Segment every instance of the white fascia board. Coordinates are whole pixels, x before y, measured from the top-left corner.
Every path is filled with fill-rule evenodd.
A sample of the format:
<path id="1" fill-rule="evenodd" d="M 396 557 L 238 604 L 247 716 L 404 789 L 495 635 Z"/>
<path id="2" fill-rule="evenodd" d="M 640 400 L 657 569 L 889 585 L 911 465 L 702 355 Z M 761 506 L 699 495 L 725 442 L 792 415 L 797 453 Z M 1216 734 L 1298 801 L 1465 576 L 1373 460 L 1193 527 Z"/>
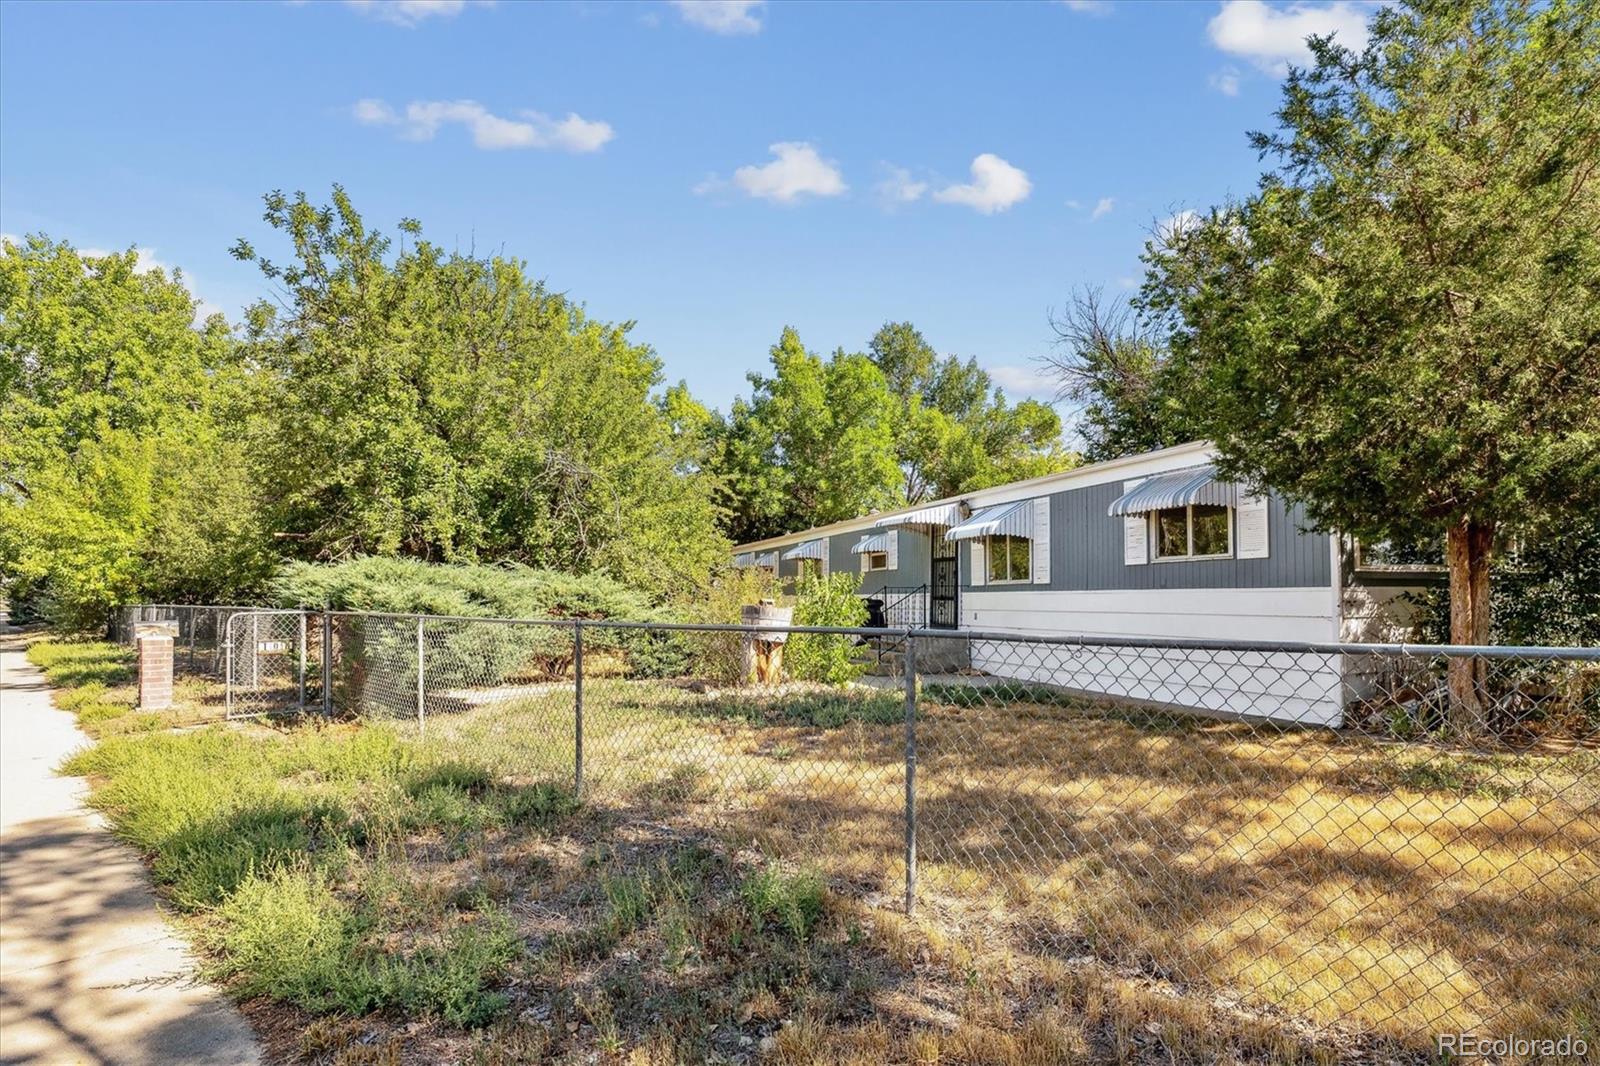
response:
<path id="1" fill-rule="evenodd" d="M 1207 442 L 1194 442 L 1159 451 L 1108 461 L 1037 479 L 979 490 L 968 495 L 973 507 L 977 508 L 1076 489 L 1131 479 L 1140 479 L 1157 474 L 1188 468 L 1212 460 L 1215 449 Z"/>

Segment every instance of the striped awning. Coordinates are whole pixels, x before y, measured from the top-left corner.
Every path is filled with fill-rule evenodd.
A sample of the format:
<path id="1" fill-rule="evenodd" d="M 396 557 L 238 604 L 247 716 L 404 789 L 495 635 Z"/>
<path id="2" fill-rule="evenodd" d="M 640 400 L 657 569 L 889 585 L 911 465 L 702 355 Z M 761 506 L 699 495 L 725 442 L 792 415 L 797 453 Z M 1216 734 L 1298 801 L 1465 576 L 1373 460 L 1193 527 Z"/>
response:
<path id="1" fill-rule="evenodd" d="M 755 554 L 755 566 L 774 570 L 778 567 L 779 553 L 775 550 L 760 552 Z"/>
<path id="2" fill-rule="evenodd" d="M 755 552 L 741 552 L 735 554 L 733 558 L 733 565 L 737 568 L 745 568 L 757 565 Z"/>
<path id="3" fill-rule="evenodd" d="M 874 524 L 875 528 L 890 528 L 906 526 L 941 526 L 952 527 L 960 524 L 963 517 L 962 504 L 957 502 L 932 505 L 907 512 L 878 519 Z"/>
<path id="4" fill-rule="evenodd" d="M 984 508 L 972 514 L 970 518 L 948 530 L 944 539 L 952 541 L 999 535 L 1031 536 L 1033 519 L 1032 499 Z"/>
<path id="5" fill-rule="evenodd" d="M 1153 476 L 1142 481 L 1111 504 L 1107 513 L 1112 516 L 1127 516 L 1194 504 L 1232 506 L 1236 500 L 1234 483 L 1217 480 L 1214 466 L 1206 465 Z"/>
<path id="6" fill-rule="evenodd" d="M 820 538 L 803 542 L 784 552 L 781 557 L 786 560 L 807 559 L 815 559 L 820 560 L 826 557 L 827 546 L 826 540 Z"/>
<path id="7" fill-rule="evenodd" d="M 888 551 L 893 534 L 887 531 L 874 534 L 867 534 L 850 549 L 853 554 L 862 554 Z"/>

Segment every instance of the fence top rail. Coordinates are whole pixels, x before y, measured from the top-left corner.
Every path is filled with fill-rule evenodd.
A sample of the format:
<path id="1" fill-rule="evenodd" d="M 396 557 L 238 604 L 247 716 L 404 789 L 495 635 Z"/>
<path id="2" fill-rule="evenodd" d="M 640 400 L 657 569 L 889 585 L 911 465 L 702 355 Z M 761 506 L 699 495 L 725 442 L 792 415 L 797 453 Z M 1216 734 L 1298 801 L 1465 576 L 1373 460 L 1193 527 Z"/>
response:
<path id="1" fill-rule="evenodd" d="M 730 633 L 756 635 L 776 633 L 830 635 L 899 639 L 914 637 L 944 641 L 972 640 L 1082 648 L 1098 647 L 1332 655 L 1365 655 L 1419 658 L 1439 656 L 1502 659 L 1532 658 L 1600 663 L 1600 647 L 1570 647 L 1491 645 L 1448 645 L 1409 643 L 1361 643 L 1280 641 L 1039 634 L 999 630 L 941 629 L 918 627 L 858 627 L 783 625 L 754 626 L 735 623 L 660 622 L 607 619 L 539 618 L 353 611 L 325 611 L 332 617 L 541 626 L 547 627 Z M 230 606 L 225 609 L 264 614 L 325 613 L 312 608 L 238 608 Z"/>
<path id="2" fill-rule="evenodd" d="M 120 605 L 119 610 L 166 609 L 215 611 L 222 610 L 259 611 L 271 609 L 253 605 L 233 604 L 190 604 L 168 603 L 141 603 Z"/>

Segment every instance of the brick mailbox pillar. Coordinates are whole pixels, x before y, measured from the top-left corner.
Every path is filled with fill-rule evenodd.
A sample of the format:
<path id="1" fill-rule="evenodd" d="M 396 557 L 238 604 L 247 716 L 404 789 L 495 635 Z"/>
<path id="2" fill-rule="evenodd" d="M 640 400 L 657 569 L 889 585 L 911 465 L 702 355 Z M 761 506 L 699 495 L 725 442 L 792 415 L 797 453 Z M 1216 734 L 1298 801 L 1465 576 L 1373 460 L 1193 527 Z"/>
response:
<path id="1" fill-rule="evenodd" d="M 173 659 L 177 626 L 172 623 L 140 623 L 135 625 L 135 639 L 137 651 L 138 707 L 144 710 L 161 710 L 171 708 L 173 693 Z"/>

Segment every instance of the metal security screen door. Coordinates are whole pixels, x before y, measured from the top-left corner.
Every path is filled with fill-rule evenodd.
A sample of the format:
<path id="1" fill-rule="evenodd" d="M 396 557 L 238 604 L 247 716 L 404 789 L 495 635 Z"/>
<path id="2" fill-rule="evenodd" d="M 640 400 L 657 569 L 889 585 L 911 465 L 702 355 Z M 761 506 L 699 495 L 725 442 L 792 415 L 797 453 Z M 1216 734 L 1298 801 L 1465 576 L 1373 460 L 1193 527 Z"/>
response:
<path id="1" fill-rule="evenodd" d="M 934 628 L 956 628 L 958 620 L 958 603 L 959 585 L 957 551 L 958 543 L 946 540 L 938 528 L 932 531 L 932 557 L 930 581 L 930 612 L 929 625 Z"/>

